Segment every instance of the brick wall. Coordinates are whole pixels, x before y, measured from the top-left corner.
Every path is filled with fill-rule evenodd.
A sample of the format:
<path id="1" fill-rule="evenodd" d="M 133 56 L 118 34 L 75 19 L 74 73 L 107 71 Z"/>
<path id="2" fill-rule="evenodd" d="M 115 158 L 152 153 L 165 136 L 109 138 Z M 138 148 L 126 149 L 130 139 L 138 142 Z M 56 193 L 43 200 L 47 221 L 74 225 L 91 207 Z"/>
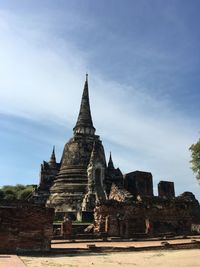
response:
<path id="1" fill-rule="evenodd" d="M 46 208 L 42 206 L 38 206 L 30 204 L 21 203 L 9 204 L 0 204 L 0 251 L 10 252 L 21 251 L 46 251 L 50 250 L 50 244 L 52 236 L 54 211 L 53 209 Z"/>

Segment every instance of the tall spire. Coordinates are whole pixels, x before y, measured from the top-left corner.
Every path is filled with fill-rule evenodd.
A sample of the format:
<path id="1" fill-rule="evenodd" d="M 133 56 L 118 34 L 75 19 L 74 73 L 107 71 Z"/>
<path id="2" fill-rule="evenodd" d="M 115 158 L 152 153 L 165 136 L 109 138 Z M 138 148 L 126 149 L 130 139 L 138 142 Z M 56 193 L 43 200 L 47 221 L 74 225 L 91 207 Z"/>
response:
<path id="1" fill-rule="evenodd" d="M 114 164 L 113 164 L 111 152 L 110 151 L 110 155 L 108 164 L 108 168 L 113 169 L 114 169 Z"/>
<path id="2" fill-rule="evenodd" d="M 81 104 L 79 113 L 77 121 L 75 126 L 73 130 L 74 130 L 74 133 L 88 134 L 92 135 L 95 133 L 95 129 L 93 125 L 90 108 L 89 98 L 88 83 L 88 74 L 86 74 L 86 79 L 82 96 Z"/>
<path id="3" fill-rule="evenodd" d="M 55 150 L 55 146 L 53 146 L 53 150 L 51 155 L 49 163 L 51 164 L 55 164 L 56 163 Z"/>

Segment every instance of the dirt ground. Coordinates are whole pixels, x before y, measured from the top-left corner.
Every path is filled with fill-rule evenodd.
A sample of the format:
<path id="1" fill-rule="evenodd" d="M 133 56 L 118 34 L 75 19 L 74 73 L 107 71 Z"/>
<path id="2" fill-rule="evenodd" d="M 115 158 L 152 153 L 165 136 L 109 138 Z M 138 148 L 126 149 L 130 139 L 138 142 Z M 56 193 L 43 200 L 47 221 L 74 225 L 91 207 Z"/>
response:
<path id="1" fill-rule="evenodd" d="M 79 255 L 59 255 L 44 257 L 30 257 L 26 256 L 20 257 L 27 267 L 92 267 L 109 267 L 124 266 L 147 267 L 157 267 L 155 266 L 164 267 L 200 267 L 200 249 L 188 249 L 190 250 L 158 251 L 134 252 L 129 252 L 111 253 L 91 255 L 92 254 L 77 256 Z"/>

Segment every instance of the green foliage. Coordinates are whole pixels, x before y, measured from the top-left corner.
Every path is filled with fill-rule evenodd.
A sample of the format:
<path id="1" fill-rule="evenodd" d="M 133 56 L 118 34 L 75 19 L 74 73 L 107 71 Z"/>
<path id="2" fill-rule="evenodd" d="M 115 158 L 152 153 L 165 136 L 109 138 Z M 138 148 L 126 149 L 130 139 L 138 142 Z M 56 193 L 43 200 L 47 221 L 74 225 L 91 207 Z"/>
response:
<path id="1" fill-rule="evenodd" d="M 14 190 L 10 188 L 7 188 L 4 190 L 5 194 L 9 194 L 14 195 L 16 194 L 15 190 Z"/>
<path id="2" fill-rule="evenodd" d="M 196 177 L 199 181 L 200 179 L 200 138 L 197 143 L 191 145 L 190 149 L 191 153 L 192 160 L 190 161 L 192 165 L 192 169 L 195 174 L 196 174 Z"/>
<path id="3" fill-rule="evenodd" d="M 12 201 L 19 200 L 25 200 L 29 194 L 33 191 L 34 186 L 32 185 L 24 185 L 18 184 L 14 186 L 8 185 L 3 186 L 0 190 L 0 200 Z"/>
<path id="4" fill-rule="evenodd" d="M 24 189 L 20 191 L 19 190 L 17 195 L 18 199 L 23 200 L 27 199 L 27 198 L 33 190 L 33 188 L 32 187 L 28 187 Z"/>

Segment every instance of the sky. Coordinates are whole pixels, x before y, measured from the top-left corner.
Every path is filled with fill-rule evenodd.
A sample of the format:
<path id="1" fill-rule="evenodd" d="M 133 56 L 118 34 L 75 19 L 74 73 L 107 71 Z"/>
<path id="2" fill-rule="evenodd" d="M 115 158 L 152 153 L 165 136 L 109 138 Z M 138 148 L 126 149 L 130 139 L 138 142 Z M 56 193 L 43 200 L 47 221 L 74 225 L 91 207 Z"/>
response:
<path id="1" fill-rule="evenodd" d="M 154 178 L 154 194 L 157 195 L 157 183 L 161 180 L 175 181 L 176 196 L 185 191 L 192 191 L 200 201 L 200 186 L 191 170 L 189 146 L 198 140 L 200 135 L 200 108 L 200 52 L 199 48 L 200 38 L 200 0 L 172 0 L 103 0 L 99 1 L 87 0 L 52 0 L 6 1 L 0 0 L 0 145 L 1 149 L 0 174 L 0 186 L 10 184 L 38 184 L 40 165 L 44 160 L 48 161 L 54 144 L 56 148 L 57 161 L 59 162 L 65 144 L 72 135 L 72 130 L 77 120 L 86 71 L 89 75 L 90 103 L 94 125 L 103 142 L 107 159 L 111 150 L 114 163 L 124 173 L 136 170 L 150 171 Z"/>

